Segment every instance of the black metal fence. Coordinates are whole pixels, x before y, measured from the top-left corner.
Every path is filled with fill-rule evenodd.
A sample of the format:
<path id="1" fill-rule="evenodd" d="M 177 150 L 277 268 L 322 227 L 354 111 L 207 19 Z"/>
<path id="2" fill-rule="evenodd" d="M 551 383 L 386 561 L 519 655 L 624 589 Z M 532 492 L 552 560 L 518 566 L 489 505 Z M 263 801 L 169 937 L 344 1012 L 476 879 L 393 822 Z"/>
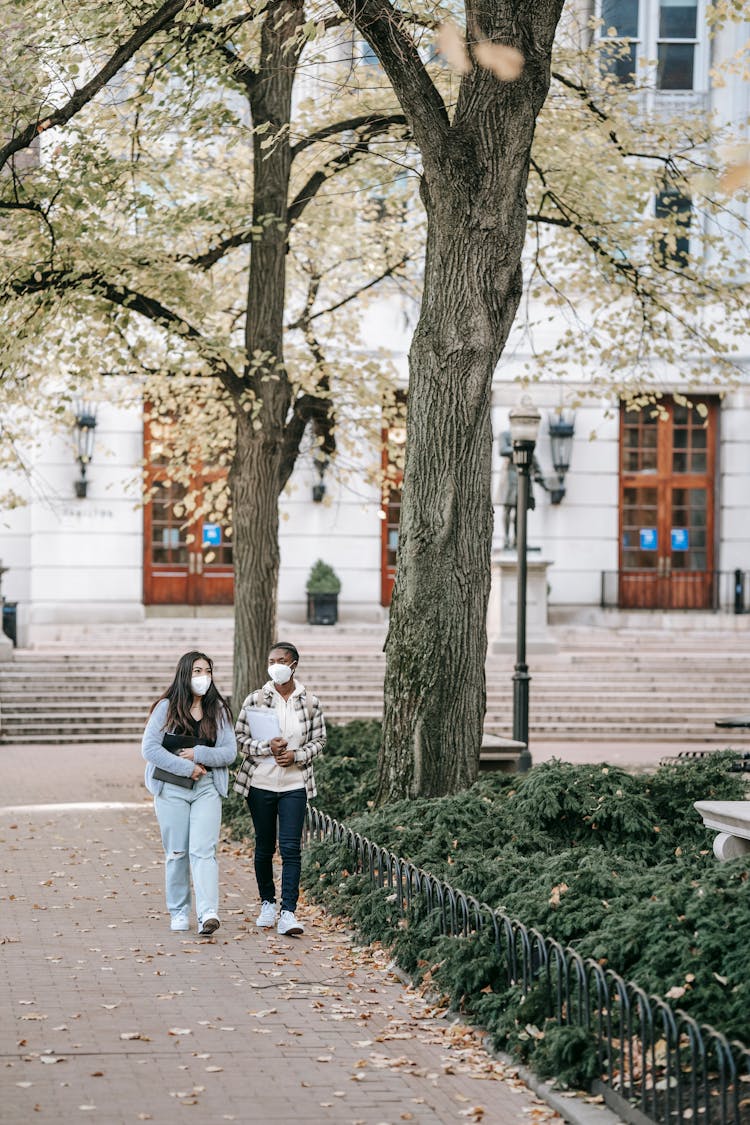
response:
<path id="1" fill-rule="evenodd" d="M 602 608 L 723 611 L 737 614 L 750 613 L 750 572 L 741 570 L 729 571 L 684 571 L 674 570 L 668 574 L 661 574 L 655 569 L 632 569 L 628 570 L 601 572 L 600 604 Z"/>
<path id="2" fill-rule="evenodd" d="M 454 888 L 314 808 L 307 807 L 307 837 L 343 845 L 349 854 L 348 872 L 364 874 L 375 886 L 391 890 L 400 917 L 418 903 L 436 914 L 442 934 L 464 937 L 489 928 L 509 985 L 520 985 L 525 994 L 535 984 L 545 985 L 549 1001 L 548 1016 L 562 1026 L 580 1026 L 590 1033 L 596 1045 L 599 1079 L 593 1086 L 622 1119 L 634 1123 L 648 1122 L 665 1123 L 701 1122 L 707 1125 L 750 1125 L 750 1049 L 707 1025 L 699 1025 L 694 1019 L 589 959 Z"/>

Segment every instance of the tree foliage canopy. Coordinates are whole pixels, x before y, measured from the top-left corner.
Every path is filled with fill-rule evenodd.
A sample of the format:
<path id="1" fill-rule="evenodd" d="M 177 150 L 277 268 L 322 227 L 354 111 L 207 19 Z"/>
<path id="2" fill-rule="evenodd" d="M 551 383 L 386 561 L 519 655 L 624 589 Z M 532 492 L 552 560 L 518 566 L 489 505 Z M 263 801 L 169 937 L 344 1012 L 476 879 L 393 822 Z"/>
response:
<path id="1" fill-rule="evenodd" d="M 250 412 L 259 429 L 262 382 L 281 377 L 280 357 L 247 347 L 247 276 L 253 252 L 268 231 L 289 223 L 283 373 L 292 386 L 291 415 L 337 389 L 337 421 L 367 425 L 392 376 L 388 360 L 362 345 L 358 315 L 383 278 L 410 293 L 420 225 L 418 213 L 403 221 L 415 191 L 414 159 L 403 138 L 403 119 L 382 76 L 363 61 L 360 43 L 350 31 L 311 17 L 290 34 L 289 50 L 299 55 L 297 89 L 290 121 L 275 123 L 262 113 L 262 98 L 253 98 L 264 81 L 260 34 L 273 6 L 234 3 L 80 6 L 74 12 L 53 0 L 13 5 L 5 1 L 0 19 L 14 28 L 8 51 L 20 61 L 0 90 L 4 120 L 12 122 L 0 192 L 4 262 L 0 287 L 5 400 L 18 408 L 5 418 L 9 437 L 23 439 L 29 416 L 59 410 L 74 391 L 114 373 L 126 376 L 124 399 L 149 402 L 156 433 L 169 440 L 174 473 L 187 481 L 196 458 L 216 467 L 231 464 L 236 411 Z M 285 220 L 271 199 L 267 214 L 253 214 L 254 147 L 269 158 L 282 143 L 290 149 L 291 173 Z M 293 469 L 304 425 L 290 425 L 281 485 Z M 225 480 L 202 502 L 226 508 Z M 12 464 L 23 442 L 4 442 L 5 464 Z M 137 28 L 142 44 L 123 63 Z M 180 427 L 168 425 L 179 411 Z"/>
<path id="2" fill-rule="evenodd" d="M 6 142 L 1 150 L 3 391 L 7 402 L 25 404 L 32 413 L 60 411 L 59 385 L 48 376 L 73 373 L 79 382 L 109 372 L 134 373 L 133 389 L 166 415 L 182 404 L 179 443 L 219 466 L 231 458 L 233 409 L 257 410 L 253 391 L 227 396 L 233 377 L 263 366 L 268 357 L 244 353 L 245 276 L 252 243 L 263 233 L 252 222 L 253 135 L 262 135 L 260 150 L 268 153 L 285 133 L 293 150 L 286 366 L 300 395 L 319 392 L 322 373 L 336 385 L 343 415 L 379 407 L 392 372 L 385 357 L 361 353 L 358 316 L 324 312 L 384 273 L 399 275 L 418 259 L 423 235 L 414 201 L 420 162 L 405 128 L 383 134 L 382 119 L 400 117 L 390 84 L 350 27 L 328 7 L 310 5 L 295 36 L 301 92 L 291 122 L 253 121 L 246 96 L 256 78 L 260 33 L 269 5 L 218 1 L 65 6 L 57 0 L 2 0 L 0 22 L 6 32 L 0 86 Z M 601 55 L 614 50 L 604 28 L 586 25 L 573 13 L 558 33 L 551 92 L 537 126 L 528 191 L 527 302 L 518 322 L 537 357 L 534 370 L 578 371 L 598 393 L 639 395 L 678 375 L 724 387 L 737 373 L 732 351 L 745 330 L 746 195 L 729 202 L 719 183 L 732 138 L 698 103 L 688 113 L 662 107 L 644 79 L 627 86 L 607 76 Z M 464 63 L 434 29 L 448 18 L 465 19 L 449 5 L 424 4 L 411 14 L 416 75 L 426 57 L 437 112 L 454 118 Z M 12 464 L 29 415 L 5 413 L 4 463 Z M 712 8 L 713 25 L 741 17 L 747 5 L 729 2 Z M 691 200 L 690 230 L 683 210 L 669 208 L 669 197 Z M 563 326 L 551 343 L 544 333 L 551 310 Z M 743 64 L 736 56 L 724 64 L 730 74 Z M 660 194 L 668 202 L 657 215 L 653 202 Z M 689 235 L 690 252 L 681 257 L 678 246 Z"/>

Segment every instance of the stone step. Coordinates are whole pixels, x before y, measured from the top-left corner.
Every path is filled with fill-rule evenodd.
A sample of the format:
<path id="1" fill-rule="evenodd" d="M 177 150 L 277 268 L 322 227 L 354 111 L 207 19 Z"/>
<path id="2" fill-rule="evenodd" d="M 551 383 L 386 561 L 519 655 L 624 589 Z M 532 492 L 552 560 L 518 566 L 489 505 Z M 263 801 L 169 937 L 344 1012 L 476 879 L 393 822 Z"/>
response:
<path id="1" fill-rule="evenodd" d="M 698 723 L 713 727 L 715 720 L 749 713 L 747 703 L 736 699 L 723 699 L 681 709 L 673 704 L 668 707 L 658 705 L 631 707 L 592 707 L 590 703 L 569 704 L 546 700 L 538 694 L 530 699 L 531 713 L 546 721 L 562 722 L 568 719 L 582 723 L 592 718 L 608 727 L 623 726 L 633 722 L 688 726 Z M 70 722 L 74 714 L 86 716 L 109 716 L 112 721 L 126 721 L 130 717 L 145 721 L 154 699 L 134 700 L 130 706 L 117 700 L 106 706 L 78 701 L 74 711 L 67 705 L 23 707 L 16 701 L 0 701 L 3 735 L 11 727 L 21 722 L 42 724 L 46 722 Z M 382 709 L 382 693 L 358 693 L 357 697 L 320 694 L 325 712 Z M 488 697 L 486 708 L 488 714 L 501 714 L 512 711 L 512 696 Z M 240 708 L 232 708 L 235 715 Z"/>
<path id="2" fill-rule="evenodd" d="M 533 728 L 534 741 L 567 741 L 571 739 L 589 744 L 658 742 L 675 746 L 710 746 L 715 749 L 727 747 L 745 748 L 750 745 L 750 739 L 719 737 L 707 733 L 661 730 L 650 727 L 640 730 L 613 733 L 611 729 L 581 729 L 577 726 L 562 728 L 557 726 L 547 727 L 534 723 Z M 143 729 L 140 725 L 136 730 L 122 729 L 102 731 L 85 728 L 75 731 L 66 731 L 64 739 L 59 732 L 52 734 L 46 731 L 20 732 L 11 739 L 0 739 L 1 742 L 23 745 L 85 743 L 140 743 Z M 349 715 L 329 716 L 331 722 L 345 723 L 358 719 L 375 719 L 381 716 L 360 713 Z M 511 730 L 510 717 L 502 729 Z"/>
<path id="3" fill-rule="evenodd" d="M 652 684 L 668 691 L 675 682 L 702 685 L 732 686 L 737 684 L 750 685 L 750 667 L 697 667 L 693 669 L 663 667 L 639 670 L 598 667 L 589 671 L 579 669 L 553 669 L 531 665 L 532 680 L 552 685 L 557 684 L 566 690 L 584 683 L 588 691 L 612 684 L 619 686 Z M 162 668 L 155 662 L 150 661 L 149 671 L 133 672 L 131 663 L 116 664 L 100 662 L 83 665 L 69 665 L 53 664 L 37 667 L 21 664 L 0 667 L 0 690 L 13 686 L 60 681 L 81 683 L 93 677 L 126 679 L 133 683 L 157 683 L 162 686 L 171 679 L 172 665 Z M 316 683 L 343 681 L 354 684 L 367 681 L 382 682 L 386 663 L 360 663 L 355 667 L 327 663 L 319 666 L 310 663 L 299 673 L 303 682 L 314 679 Z M 494 664 L 486 670 L 488 684 L 500 684 L 512 676 L 513 665 L 501 668 Z M 215 661 L 216 682 L 225 682 L 230 678 L 230 662 Z"/>
<path id="4" fill-rule="evenodd" d="M 645 699 L 640 691 L 599 691 L 594 699 L 585 693 L 549 691 L 532 682 L 531 706 L 571 713 L 581 710 L 606 715 L 632 715 L 635 705 L 641 713 L 686 714 L 699 713 L 719 717 L 718 711 L 729 713 L 749 711 L 746 693 L 737 690 L 695 691 L 684 702 L 670 693 L 654 694 Z M 0 693 L 0 705 L 5 713 L 70 713 L 73 694 L 75 710 L 107 711 L 115 708 L 122 712 L 149 709 L 160 694 L 157 687 L 125 692 L 103 685 L 99 691 Z M 315 692 L 327 706 L 359 700 L 382 700 L 383 692 L 382 685 L 357 684 L 356 690 L 348 690 L 340 685 L 315 683 Z M 512 698 L 512 688 L 504 686 L 487 690 L 487 707 L 505 706 Z"/>
<path id="5" fill-rule="evenodd" d="M 569 699 L 576 697 L 589 699 L 639 693 L 645 703 L 653 696 L 683 700 L 687 692 L 710 697 L 716 694 L 747 696 L 750 689 L 750 676 L 712 678 L 707 675 L 656 680 L 652 677 L 612 678 L 601 676 L 594 680 L 584 677 L 546 675 L 531 670 L 531 682 L 547 694 Z M 44 676 L 10 676 L 0 672 L 0 696 L 37 697 L 69 697 L 73 691 L 93 697 L 101 690 L 122 695 L 161 695 L 170 680 L 158 675 L 158 669 L 139 676 L 121 675 L 101 668 L 90 672 L 49 674 Z M 382 690 L 384 675 L 375 670 L 354 675 L 340 675 L 328 670 L 325 674 L 310 668 L 299 680 L 314 688 L 317 694 L 327 691 L 351 692 L 361 690 Z M 486 676 L 487 692 L 503 692 L 511 689 L 513 672 L 509 669 L 507 674 Z M 232 686 L 230 674 L 222 675 L 220 668 L 215 670 L 217 685 L 222 692 L 229 692 Z"/>
<path id="6" fill-rule="evenodd" d="M 618 710 L 563 708 L 551 706 L 543 700 L 531 701 L 530 713 L 539 721 L 561 723 L 569 721 L 584 725 L 590 722 L 596 722 L 603 727 L 631 723 L 641 726 L 658 722 L 666 726 L 685 726 L 689 723 L 701 722 L 713 727 L 715 719 L 721 718 L 716 708 L 693 709 L 689 713 L 675 709 L 669 713 L 655 707 L 647 711 L 642 709 L 636 718 L 630 709 Z M 82 716 L 80 722 L 99 721 L 144 723 L 151 706 L 78 707 L 72 713 L 69 705 L 27 711 L 3 706 L 2 715 L 4 729 L 23 723 L 27 725 L 54 722 L 73 723 L 76 715 Z M 365 709 L 373 711 L 382 710 L 382 695 L 371 694 L 357 697 L 356 705 L 352 700 L 330 697 L 324 701 L 326 715 L 345 711 L 354 713 Z M 509 696 L 506 700 L 489 700 L 487 707 L 487 715 L 502 715 L 511 711 L 511 700 Z M 736 708 L 734 713 L 743 714 L 741 708 Z"/>
<path id="7" fill-rule="evenodd" d="M 602 729 L 636 727 L 640 730 L 654 727 L 687 729 L 695 724 L 714 731 L 714 719 L 722 718 L 714 708 L 685 712 L 675 711 L 668 713 L 655 708 L 648 711 L 640 710 L 636 716 L 628 709 L 617 711 L 550 707 L 543 699 L 531 700 L 530 713 L 535 722 L 562 726 L 566 724 L 583 729 L 593 726 Z M 82 708 L 78 707 L 72 712 L 69 705 L 47 710 L 26 711 L 2 707 L 3 735 L 13 727 L 30 727 L 54 724 L 59 728 L 80 725 L 109 724 L 113 726 L 125 724 L 142 730 L 150 707 L 123 707 L 119 706 Z M 356 700 L 335 698 L 325 701 L 325 713 L 332 718 L 343 713 L 354 715 L 365 713 L 378 715 L 382 710 L 382 696 L 373 694 Z M 512 713 L 512 700 L 490 701 L 487 707 L 487 722 L 504 719 Z M 737 708 L 734 713 L 743 714 L 742 708 Z M 732 728 L 717 728 L 725 731 Z"/>
<path id="8" fill-rule="evenodd" d="M 599 741 L 654 741 L 717 746 L 747 742 L 750 732 L 715 730 L 715 718 L 750 711 L 750 667 L 747 632 L 721 634 L 707 630 L 652 633 L 555 630 L 560 652 L 530 655 L 532 739 Z M 0 666 L 0 742 L 140 742 L 146 715 L 171 678 L 177 657 L 194 646 L 209 651 L 214 658 L 218 683 L 227 694 L 231 689 L 233 621 L 223 619 L 149 620 L 143 625 L 100 628 L 65 628 L 58 639 L 31 650 L 16 651 L 14 661 Z M 330 630 L 288 625 L 278 635 L 292 636 L 303 654 L 300 678 L 320 694 L 330 721 L 380 717 L 385 666 L 383 627 Z M 511 728 L 513 653 L 491 654 L 487 662 L 487 727 L 507 732 Z"/>

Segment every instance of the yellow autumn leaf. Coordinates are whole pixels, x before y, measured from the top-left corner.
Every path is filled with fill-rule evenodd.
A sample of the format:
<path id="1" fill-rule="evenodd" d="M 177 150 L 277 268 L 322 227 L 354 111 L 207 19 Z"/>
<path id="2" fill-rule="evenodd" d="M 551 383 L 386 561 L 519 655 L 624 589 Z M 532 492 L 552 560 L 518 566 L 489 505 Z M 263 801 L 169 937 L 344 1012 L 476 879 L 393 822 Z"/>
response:
<path id="1" fill-rule="evenodd" d="M 519 78 L 523 70 L 524 64 L 524 57 L 519 50 L 511 46 L 483 40 L 476 43 L 473 47 L 473 53 L 479 65 L 491 72 L 502 81 L 513 81 Z"/>
<path id="2" fill-rule="evenodd" d="M 750 162 L 743 162 L 728 167 L 720 178 L 719 183 L 720 189 L 726 194 L 731 195 L 738 191 L 742 188 L 750 186 Z"/>
<path id="3" fill-rule="evenodd" d="M 446 20 L 440 26 L 437 39 L 438 49 L 455 72 L 462 75 L 470 73 L 472 65 L 466 46 L 465 37 L 451 20 Z"/>

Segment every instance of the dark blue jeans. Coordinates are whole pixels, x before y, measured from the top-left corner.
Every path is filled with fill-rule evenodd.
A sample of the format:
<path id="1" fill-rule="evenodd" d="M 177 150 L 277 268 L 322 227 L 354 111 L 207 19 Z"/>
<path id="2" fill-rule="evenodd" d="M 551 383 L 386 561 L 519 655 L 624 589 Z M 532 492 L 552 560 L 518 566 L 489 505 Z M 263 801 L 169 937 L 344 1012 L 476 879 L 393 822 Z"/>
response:
<path id="1" fill-rule="evenodd" d="M 301 842 L 305 816 L 307 797 L 305 787 L 280 793 L 251 787 L 247 801 L 255 832 L 255 844 L 254 863 L 258 890 L 262 901 L 275 902 L 276 898 L 273 874 L 273 857 L 276 849 L 277 825 L 279 849 L 282 861 L 281 898 L 281 910 L 295 911 L 297 905 L 301 870 Z"/>

